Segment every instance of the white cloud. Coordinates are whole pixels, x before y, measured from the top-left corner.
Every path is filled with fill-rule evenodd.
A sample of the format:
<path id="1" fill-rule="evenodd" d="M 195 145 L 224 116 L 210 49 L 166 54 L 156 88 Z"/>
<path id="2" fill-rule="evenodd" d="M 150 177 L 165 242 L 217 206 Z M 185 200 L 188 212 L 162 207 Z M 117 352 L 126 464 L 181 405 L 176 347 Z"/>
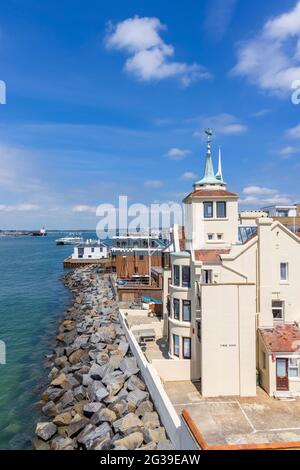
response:
<path id="1" fill-rule="evenodd" d="M 283 158 L 288 158 L 292 155 L 298 153 L 299 153 L 299 149 L 297 147 L 291 146 L 286 146 L 282 148 L 278 151 L 278 154 Z"/>
<path id="2" fill-rule="evenodd" d="M 277 191 L 275 189 L 271 189 L 266 187 L 254 186 L 248 186 L 243 189 L 243 193 L 249 195 L 256 194 L 261 195 L 265 195 L 276 194 Z"/>
<path id="3" fill-rule="evenodd" d="M 286 135 L 288 138 L 295 139 L 299 139 L 300 137 L 300 124 L 298 124 L 298 125 L 294 127 L 289 129 L 286 131 Z"/>
<path id="4" fill-rule="evenodd" d="M 238 48 L 238 62 L 232 70 L 232 74 L 245 77 L 252 83 L 266 91 L 277 94 L 282 94 L 291 89 L 292 82 L 300 78 L 300 1 L 298 1 L 295 7 L 288 12 L 268 20 L 260 31 L 252 39 L 242 42 Z"/>
<path id="5" fill-rule="evenodd" d="M 166 26 L 162 24 L 158 18 L 152 17 L 135 17 L 127 19 L 114 25 L 110 24 L 105 42 L 108 49 L 124 50 L 131 55 L 126 61 L 124 67 L 126 71 L 142 81 L 160 80 L 171 77 L 177 77 L 185 87 L 198 80 L 211 78 L 211 75 L 207 72 L 205 68 L 196 63 L 192 64 L 181 62 L 172 61 L 175 52 L 173 46 L 165 43 L 159 33 L 166 30 Z"/>
<path id="6" fill-rule="evenodd" d="M 221 114 L 209 117 L 202 118 L 201 126 L 201 130 L 194 132 L 194 136 L 203 136 L 203 128 L 207 127 L 211 127 L 216 134 L 223 135 L 237 135 L 246 132 L 248 129 L 248 127 L 240 122 L 236 117 L 230 114 L 225 113 L 221 113 Z"/>
<path id="7" fill-rule="evenodd" d="M 40 208 L 38 205 L 29 203 L 21 203 L 23 204 L 9 205 L 0 204 L 0 212 L 29 212 L 38 210 Z"/>
<path id="8" fill-rule="evenodd" d="M 244 205 L 249 205 L 259 207 L 275 204 L 289 204 L 292 202 L 289 196 L 284 194 L 279 194 L 278 190 L 270 188 L 258 186 L 248 186 L 243 189 L 243 194 L 245 194 L 245 198 L 241 199 L 240 203 Z"/>
<path id="9" fill-rule="evenodd" d="M 198 177 L 198 175 L 192 172 L 186 172 L 181 175 L 180 179 L 185 180 L 196 180 Z"/>
<path id="10" fill-rule="evenodd" d="M 270 113 L 270 109 L 265 108 L 263 109 L 262 109 L 252 113 L 251 116 L 255 118 L 259 118 L 264 116 Z"/>
<path id="11" fill-rule="evenodd" d="M 168 150 L 167 155 L 170 159 L 175 160 L 181 160 L 183 159 L 190 154 L 191 154 L 191 151 L 188 149 L 182 149 L 174 147 Z"/>
<path id="12" fill-rule="evenodd" d="M 144 182 L 144 186 L 150 188 L 158 188 L 162 187 L 163 184 L 162 181 L 158 180 L 148 180 Z"/>
<path id="13" fill-rule="evenodd" d="M 72 212 L 79 213 L 92 213 L 96 214 L 96 210 L 97 208 L 96 206 L 84 205 L 77 205 L 72 208 Z"/>

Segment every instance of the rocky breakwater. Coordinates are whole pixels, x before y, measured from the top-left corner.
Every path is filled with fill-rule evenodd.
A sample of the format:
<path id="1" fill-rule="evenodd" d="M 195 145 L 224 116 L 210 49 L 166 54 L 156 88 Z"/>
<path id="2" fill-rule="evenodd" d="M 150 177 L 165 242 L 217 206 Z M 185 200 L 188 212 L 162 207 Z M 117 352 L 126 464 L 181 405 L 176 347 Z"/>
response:
<path id="1" fill-rule="evenodd" d="M 99 275 L 93 267 L 84 267 L 68 273 L 65 277 L 65 283 L 74 294 L 72 305 L 65 313 L 57 338 L 57 345 L 52 355 L 48 357 L 48 365 L 51 369 L 48 377 L 50 382 L 42 395 L 42 412 L 45 418 L 37 423 L 33 445 L 35 449 L 69 450 L 84 449 L 88 450 L 127 449 L 163 450 L 172 448 L 140 374 L 136 359 L 132 354 L 119 321 L 118 306 L 114 299 L 108 275 Z"/>

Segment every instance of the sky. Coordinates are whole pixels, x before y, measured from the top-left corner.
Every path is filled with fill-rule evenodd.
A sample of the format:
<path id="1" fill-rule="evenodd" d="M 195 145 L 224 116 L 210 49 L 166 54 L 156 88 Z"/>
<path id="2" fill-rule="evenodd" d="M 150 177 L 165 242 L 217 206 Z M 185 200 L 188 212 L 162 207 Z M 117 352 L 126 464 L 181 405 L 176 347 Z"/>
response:
<path id="1" fill-rule="evenodd" d="M 1 5 L 0 26 L 0 79 L 6 83 L 6 104 L 0 104 L 0 229 L 37 229 L 44 225 L 49 229 L 87 229 L 96 227 L 95 207 L 104 203 L 117 205 L 119 195 L 127 195 L 129 203 L 180 202 L 203 173 L 205 154 L 204 128 L 213 128 L 213 156 L 216 170 L 218 147 L 222 147 L 223 175 L 229 190 L 240 193 L 240 208 L 253 210 L 271 204 L 286 204 L 300 201 L 299 177 L 300 173 L 300 106 L 297 91 L 300 86 L 300 1 L 216 0 L 186 1 L 138 0 L 123 1 L 69 0 L 36 1 L 30 0 L 8 0 Z"/>

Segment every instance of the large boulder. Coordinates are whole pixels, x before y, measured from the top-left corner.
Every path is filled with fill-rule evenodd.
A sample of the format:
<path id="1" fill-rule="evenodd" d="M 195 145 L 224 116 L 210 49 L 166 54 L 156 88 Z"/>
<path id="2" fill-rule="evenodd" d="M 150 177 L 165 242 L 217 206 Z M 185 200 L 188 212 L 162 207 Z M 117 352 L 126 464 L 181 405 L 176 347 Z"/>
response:
<path id="1" fill-rule="evenodd" d="M 57 429 L 56 425 L 51 422 L 38 422 L 36 426 L 36 435 L 44 441 L 49 441 L 54 434 L 56 433 Z"/>
<path id="2" fill-rule="evenodd" d="M 123 417 L 113 423 L 114 430 L 123 434 L 123 435 L 127 435 L 137 431 L 142 431 L 144 426 L 143 427 L 143 422 L 134 414 L 133 413 L 129 413 Z"/>
<path id="3" fill-rule="evenodd" d="M 130 434 L 123 438 L 119 439 L 114 442 L 114 448 L 116 449 L 120 449 L 124 448 L 130 450 L 134 450 L 138 448 L 143 442 L 143 434 L 140 432 L 135 432 L 131 434 Z"/>

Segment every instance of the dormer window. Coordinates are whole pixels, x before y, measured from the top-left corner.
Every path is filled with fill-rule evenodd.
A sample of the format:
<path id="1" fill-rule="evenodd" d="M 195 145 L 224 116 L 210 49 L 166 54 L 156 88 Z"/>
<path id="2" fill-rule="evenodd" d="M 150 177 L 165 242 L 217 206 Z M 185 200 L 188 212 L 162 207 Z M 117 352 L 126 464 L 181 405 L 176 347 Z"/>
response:
<path id="1" fill-rule="evenodd" d="M 203 203 L 204 207 L 204 218 L 212 218 L 213 216 L 213 202 L 205 202 Z"/>
<path id="2" fill-rule="evenodd" d="M 221 202 L 217 202 L 216 207 L 217 205 L 217 218 L 226 218 L 226 202 L 222 201 Z"/>

